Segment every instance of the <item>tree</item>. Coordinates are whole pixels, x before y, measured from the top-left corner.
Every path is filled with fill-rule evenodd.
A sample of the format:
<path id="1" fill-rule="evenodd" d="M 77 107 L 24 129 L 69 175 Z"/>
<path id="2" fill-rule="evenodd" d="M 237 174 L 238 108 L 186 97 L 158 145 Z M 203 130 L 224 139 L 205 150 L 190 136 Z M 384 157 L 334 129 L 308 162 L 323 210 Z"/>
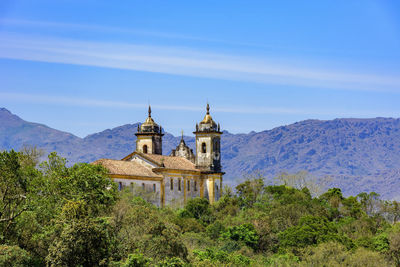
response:
<path id="1" fill-rule="evenodd" d="M 171 257 L 173 258 L 167 258 L 159 262 L 156 266 L 159 267 L 182 267 L 186 265 L 184 261 L 180 258 L 176 257 Z"/>
<path id="2" fill-rule="evenodd" d="M 399 222 L 400 218 L 400 203 L 397 201 L 385 201 L 383 204 L 384 214 L 385 218 L 389 221 L 395 224 L 395 223 Z"/>
<path id="3" fill-rule="evenodd" d="M 311 247 L 307 248 L 303 256 L 303 259 L 299 266 L 330 266 L 334 267 L 347 266 L 371 267 L 380 266 L 393 266 L 385 260 L 383 255 L 382 255 L 377 252 L 371 251 L 364 248 L 359 248 L 353 253 L 349 251 L 342 245 L 336 242 L 329 242 L 327 243 L 323 243 L 315 247 Z"/>
<path id="4" fill-rule="evenodd" d="M 0 266 L 9 266 L 18 267 L 29 266 L 33 266 L 34 262 L 33 262 L 30 254 L 25 250 L 17 246 L 1 245 L 0 246 Z"/>
<path id="5" fill-rule="evenodd" d="M 334 219 L 340 218 L 339 217 L 340 213 L 339 208 L 343 205 L 342 202 L 344 198 L 343 196 L 340 188 L 331 188 L 326 192 L 319 196 L 319 199 L 326 202 L 328 205 L 329 214 L 329 218 Z"/>
<path id="6" fill-rule="evenodd" d="M 40 158 L 44 155 L 44 151 L 40 149 L 39 149 L 35 146 L 31 146 L 25 145 L 20 149 L 19 153 L 20 157 L 20 162 L 21 166 L 28 166 L 35 167 L 39 164 L 40 160 Z"/>
<path id="7" fill-rule="evenodd" d="M 9 242 L 12 240 L 19 243 L 21 247 L 28 249 L 37 260 L 44 264 L 49 250 L 49 246 L 54 246 L 54 239 L 59 238 L 64 228 L 63 223 L 58 222 L 61 216 L 74 218 L 78 218 L 77 214 L 81 214 L 79 219 L 94 219 L 100 215 L 105 215 L 110 212 L 118 196 L 115 184 L 108 178 L 105 170 L 101 167 L 88 164 L 77 164 L 70 168 L 65 166 L 66 161 L 55 153 L 48 154 L 48 160 L 42 163 L 39 168 L 40 172 L 31 166 L 25 167 L 21 169 L 21 173 L 27 177 L 28 185 L 28 191 L 26 195 L 28 209 L 19 216 L 13 225 L 14 230 Z"/>
<path id="8" fill-rule="evenodd" d="M 29 177 L 23 175 L 19 161 L 19 154 L 13 150 L 9 151 L 0 152 L 0 225 L 2 233 L 1 238 L 3 242 L 11 225 L 16 219 L 19 216 L 28 209 L 28 201 L 27 197 L 29 185 Z"/>
<path id="9" fill-rule="evenodd" d="M 235 241 L 239 241 L 254 249 L 256 249 L 259 238 L 254 226 L 251 224 L 242 224 L 242 225 L 230 227 L 221 235 L 224 238 L 230 239 Z"/>
<path id="10" fill-rule="evenodd" d="M 111 257 L 112 241 L 112 230 L 110 225 L 105 219 L 97 219 L 85 218 L 62 223 L 64 224 L 60 235 L 56 237 L 49 249 L 49 254 L 46 259 L 48 266 L 97 266 L 101 263 L 107 263 Z"/>
<path id="11" fill-rule="evenodd" d="M 380 254 L 380 253 L 363 248 L 358 248 L 355 252 L 349 255 L 344 261 L 342 266 L 366 267 L 387 266 L 391 266 L 395 266 L 389 262 L 385 260 L 384 255 Z"/>
<path id="12" fill-rule="evenodd" d="M 245 181 L 237 186 L 236 185 L 236 190 L 239 200 L 240 206 L 246 208 L 252 207 L 256 201 L 260 198 L 263 192 L 264 186 L 264 179 L 261 177 L 258 177 L 254 178 L 249 178 Z"/>
<path id="13" fill-rule="evenodd" d="M 351 240 L 344 236 L 339 235 L 336 226 L 323 217 L 311 216 L 308 215 L 301 218 L 298 225 L 289 228 L 279 234 L 279 239 L 281 247 L 286 248 L 303 248 L 311 245 L 315 245 L 321 243 L 329 241 L 336 241 L 344 244 L 351 247 Z"/>
<path id="14" fill-rule="evenodd" d="M 326 266 L 337 267 L 344 266 L 345 259 L 349 256 L 349 252 L 347 250 L 342 244 L 336 242 L 330 241 L 332 242 L 322 243 L 315 247 L 311 246 L 307 248 L 302 256 L 302 261 L 300 266 Z"/>
<path id="15" fill-rule="evenodd" d="M 181 213 L 183 217 L 191 217 L 201 221 L 202 222 L 206 224 L 207 224 L 213 221 L 212 215 L 209 202 L 206 198 L 195 198 L 189 199 L 185 206 L 185 210 Z"/>
<path id="16" fill-rule="evenodd" d="M 357 197 L 361 204 L 363 209 L 367 215 L 372 216 L 376 215 L 381 213 L 383 207 L 382 202 L 379 197 L 380 195 L 374 192 L 370 192 L 369 194 L 365 192 L 363 192 L 357 195 Z"/>
<path id="17" fill-rule="evenodd" d="M 295 188 L 300 190 L 307 187 L 311 194 L 311 195 L 316 196 L 320 195 L 332 179 L 330 176 L 326 176 L 318 179 L 318 178 L 303 170 L 296 173 L 292 174 L 285 172 L 280 173 L 277 177 L 274 178 L 278 185 L 284 185 Z"/>
<path id="18" fill-rule="evenodd" d="M 68 172 L 68 176 L 61 180 L 61 186 L 64 190 L 63 194 L 69 199 L 78 200 L 82 200 L 86 203 L 90 213 L 97 215 L 111 209 L 117 200 L 117 191 L 116 184 L 111 179 L 107 177 L 107 171 L 102 166 L 83 163 L 75 164 Z"/>
<path id="19" fill-rule="evenodd" d="M 134 253 L 136 254 L 129 254 L 125 262 L 121 264 L 121 267 L 145 267 L 150 266 L 152 259 L 148 258 L 146 258 L 143 254 L 139 253 Z"/>
<path id="20" fill-rule="evenodd" d="M 388 235 L 390 236 L 388 237 L 390 246 L 389 249 L 389 253 L 394 262 L 395 262 L 396 266 L 400 266 L 400 231 L 394 231 Z"/>
<path id="21" fill-rule="evenodd" d="M 167 257 L 177 257 L 186 259 L 188 253 L 187 249 L 182 240 L 179 227 L 166 219 L 156 207 L 141 199 L 128 194 L 124 194 L 114 207 L 112 221 L 117 233 L 117 237 L 119 241 L 119 257 L 125 258 L 134 251 L 138 251 L 148 257 L 156 260 L 163 259 Z"/>

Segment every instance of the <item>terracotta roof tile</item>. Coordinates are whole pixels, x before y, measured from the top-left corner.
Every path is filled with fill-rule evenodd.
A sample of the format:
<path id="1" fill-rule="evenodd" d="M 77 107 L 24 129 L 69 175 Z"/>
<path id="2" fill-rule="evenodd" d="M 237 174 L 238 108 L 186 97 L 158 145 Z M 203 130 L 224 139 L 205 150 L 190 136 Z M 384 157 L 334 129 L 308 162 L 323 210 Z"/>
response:
<path id="1" fill-rule="evenodd" d="M 143 165 L 137 162 L 133 161 L 126 161 L 107 159 L 99 159 L 92 163 L 92 164 L 96 164 L 104 166 L 105 168 L 109 170 L 110 174 L 127 175 L 134 176 L 157 177 L 162 177 L 161 175 L 157 174 L 152 171 L 152 168 L 146 167 Z"/>
<path id="2" fill-rule="evenodd" d="M 182 170 L 198 171 L 200 170 L 196 169 L 195 164 L 185 158 L 181 157 L 168 156 L 162 155 L 150 154 L 136 153 L 138 154 L 153 161 L 159 165 L 160 166 L 161 166 L 163 162 L 165 168 L 171 169 Z"/>

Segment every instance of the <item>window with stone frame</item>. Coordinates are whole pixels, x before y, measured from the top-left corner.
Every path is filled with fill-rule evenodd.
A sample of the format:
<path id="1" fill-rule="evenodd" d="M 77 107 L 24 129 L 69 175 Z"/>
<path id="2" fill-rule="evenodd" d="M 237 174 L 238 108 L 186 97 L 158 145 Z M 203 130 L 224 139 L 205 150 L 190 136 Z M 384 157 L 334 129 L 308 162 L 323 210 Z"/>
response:
<path id="1" fill-rule="evenodd" d="M 201 151 L 202 153 L 206 153 L 207 151 L 207 147 L 205 142 L 203 142 L 201 146 Z"/>

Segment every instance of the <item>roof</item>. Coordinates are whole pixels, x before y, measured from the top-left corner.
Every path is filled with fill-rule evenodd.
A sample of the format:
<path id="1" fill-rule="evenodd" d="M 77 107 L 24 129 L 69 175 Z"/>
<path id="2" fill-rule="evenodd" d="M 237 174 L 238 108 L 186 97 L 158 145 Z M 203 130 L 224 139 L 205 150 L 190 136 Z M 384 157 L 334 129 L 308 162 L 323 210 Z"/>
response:
<path id="1" fill-rule="evenodd" d="M 190 171 L 200 171 L 200 170 L 196 168 L 195 164 L 193 163 L 189 160 L 183 157 L 175 156 L 169 156 L 153 154 L 147 154 L 136 151 L 126 156 L 121 160 L 124 161 L 129 161 L 136 155 L 155 164 L 158 168 L 163 167 L 167 169 L 183 170 Z"/>
<path id="2" fill-rule="evenodd" d="M 159 178 L 164 177 L 158 173 L 162 168 L 184 171 L 191 171 L 200 172 L 200 170 L 195 168 L 195 164 L 185 158 L 152 154 L 146 154 L 138 152 L 134 152 L 121 160 L 105 159 L 101 159 L 97 160 L 92 163 L 93 164 L 101 165 L 107 169 L 111 175 L 141 176 L 142 177 L 155 177 Z M 141 163 L 137 161 L 130 161 L 136 155 L 145 160 L 152 162 L 156 166 L 152 167 Z"/>
<path id="3" fill-rule="evenodd" d="M 124 175 L 133 176 L 156 177 L 162 177 L 162 175 L 157 174 L 152 171 L 152 168 L 148 167 L 146 167 L 138 162 L 134 161 L 127 161 L 107 159 L 99 159 L 92 163 L 94 164 L 101 165 L 107 169 L 108 169 L 111 175 Z"/>
<path id="4" fill-rule="evenodd" d="M 173 156 L 169 156 L 153 154 L 149 154 L 137 153 L 138 154 L 144 158 L 148 159 L 152 161 L 161 167 L 164 167 L 168 169 L 184 170 L 193 171 L 201 171 L 197 169 L 196 170 L 195 164 L 188 160 L 188 159 L 181 157 Z M 164 166 L 161 165 L 163 164 Z"/>

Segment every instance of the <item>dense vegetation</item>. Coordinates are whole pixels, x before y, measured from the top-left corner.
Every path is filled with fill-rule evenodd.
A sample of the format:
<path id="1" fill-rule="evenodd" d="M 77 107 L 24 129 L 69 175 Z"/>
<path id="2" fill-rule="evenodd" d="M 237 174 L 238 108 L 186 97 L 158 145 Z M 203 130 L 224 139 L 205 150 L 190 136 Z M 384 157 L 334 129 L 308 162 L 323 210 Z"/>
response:
<path id="1" fill-rule="evenodd" d="M 129 188 L 119 193 L 103 167 L 87 164 L 78 164 L 68 168 L 64 159 L 53 153 L 49 155 L 48 160 L 38 165 L 38 152 L 34 149 L 28 149 L 23 152 L 5 151 L 0 154 L 0 266 L 209 266 L 400 266 L 400 204 L 395 201 L 382 201 L 376 193 L 363 193 L 345 198 L 339 188 L 332 188 L 315 197 L 304 183 L 296 181 L 300 175 L 281 175 L 283 185 L 266 185 L 261 177 L 253 177 L 238 185 L 235 192 L 225 187 L 223 198 L 211 206 L 207 200 L 198 198 L 189 200 L 183 208 L 157 208 L 131 192 Z"/>

